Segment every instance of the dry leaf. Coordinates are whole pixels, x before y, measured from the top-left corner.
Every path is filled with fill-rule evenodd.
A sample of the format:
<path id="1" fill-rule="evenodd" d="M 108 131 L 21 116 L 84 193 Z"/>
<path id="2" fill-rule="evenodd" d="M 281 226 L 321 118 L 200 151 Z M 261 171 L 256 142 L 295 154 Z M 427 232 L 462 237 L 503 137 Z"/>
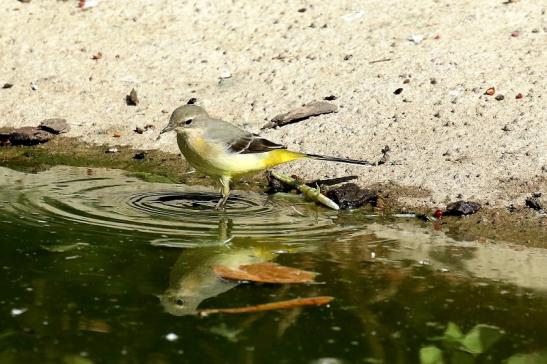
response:
<path id="1" fill-rule="evenodd" d="M 217 266 L 213 267 L 214 272 L 222 278 L 231 280 L 259 282 L 264 283 L 276 283 L 280 284 L 295 283 L 306 283 L 313 282 L 316 275 L 316 273 L 288 267 L 282 266 L 276 263 L 266 262 L 267 263 L 262 263 L 243 265 L 236 269 L 229 268 L 225 266 Z"/>
<path id="2" fill-rule="evenodd" d="M 201 316 L 206 316 L 210 314 L 221 313 L 230 313 L 234 314 L 241 313 L 247 313 L 265 311 L 285 309 L 306 306 L 318 306 L 330 303 L 335 298 L 330 296 L 316 296 L 318 297 L 303 298 L 281 301 L 276 302 L 244 307 L 230 308 L 218 308 L 199 310 L 198 313 Z"/>

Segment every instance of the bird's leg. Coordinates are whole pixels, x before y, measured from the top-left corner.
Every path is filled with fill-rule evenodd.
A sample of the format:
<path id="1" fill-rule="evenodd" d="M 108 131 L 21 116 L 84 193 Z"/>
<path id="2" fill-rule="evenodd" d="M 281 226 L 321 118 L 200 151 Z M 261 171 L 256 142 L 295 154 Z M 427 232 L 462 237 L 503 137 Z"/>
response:
<path id="1" fill-rule="evenodd" d="M 220 192 L 222 197 L 217 204 L 215 208 L 215 210 L 219 210 L 221 208 L 225 207 L 227 201 L 230 193 L 230 178 L 224 176 L 219 179 L 220 185 L 221 183 L 221 188 Z"/>

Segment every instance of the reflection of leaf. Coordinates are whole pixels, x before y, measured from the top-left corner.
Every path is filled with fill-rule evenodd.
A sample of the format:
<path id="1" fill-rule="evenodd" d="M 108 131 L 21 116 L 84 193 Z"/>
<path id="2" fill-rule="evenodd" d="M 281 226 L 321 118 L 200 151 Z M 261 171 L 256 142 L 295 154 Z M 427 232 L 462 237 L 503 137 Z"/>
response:
<path id="1" fill-rule="evenodd" d="M 244 330 L 240 329 L 236 329 L 230 328 L 224 323 L 220 324 L 222 325 L 211 327 L 209 331 L 217 335 L 221 336 L 225 338 L 230 342 L 235 343 L 239 341 L 239 337 L 238 339 L 239 334 Z"/>
<path id="2" fill-rule="evenodd" d="M 291 283 L 306 283 L 313 282 L 316 274 L 312 272 L 282 266 L 276 263 L 267 262 L 265 263 L 242 265 L 237 269 L 233 269 L 223 266 L 218 266 L 212 267 L 216 274 L 225 279 L 244 281 L 251 281 L 265 283 L 278 283 L 282 284 Z"/>
<path id="3" fill-rule="evenodd" d="M 516 354 L 508 358 L 505 362 L 505 364 L 542 364 L 547 363 L 547 351 L 540 352 L 536 352 L 523 354 Z"/>
<path id="4" fill-rule="evenodd" d="M 81 248 L 90 245 L 87 243 L 74 243 L 76 244 L 71 244 L 51 245 L 45 245 L 41 246 L 41 248 L 49 252 L 61 253 L 64 252 L 70 251 L 75 249 L 79 249 Z"/>
<path id="5" fill-rule="evenodd" d="M 198 313 L 202 316 L 206 316 L 215 313 L 244 313 L 264 311 L 286 309 L 303 306 L 311 306 L 309 305 L 317 306 L 330 303 L 335 298 L 328 296 L 317 296 L 319 297 L 302 298 L 276 302 L 243 307 L 210 309 L 199 310 Z"/>
<path id="6" fill-rule="evenodd" d="M 451 322 L 449 322 L 443 336 L 444 339 L 451 341 L 460 341 L 463 337 L 464 336 L 460 329 L 455 323 Z"/>
<path id="7" fill-rule="evenodd" d="M 66 355 L 65 357 L 64 355 L 63 362 L 66 364 L 93 364 L 93 361 L 87 358 L 83 357 L 79 355 Z"/>
<path id="8" fill-rule="evenodd" d="M 485 352 L 499 340 L 503 334 L 503 332 L 499 327 L 483 324 L 478 324 L 471 329 L 460 341 L 463 350 L 473 354 L 480 354 Z"/>
<path id="9" fill-rule="evenodd" d="M 427 346 L 420 349 L 419 358 L 420 356 L 420 363 L 423 364 L 444 364 L 443 355 L 442 351 L 437 347 L 435 346 Z"/>

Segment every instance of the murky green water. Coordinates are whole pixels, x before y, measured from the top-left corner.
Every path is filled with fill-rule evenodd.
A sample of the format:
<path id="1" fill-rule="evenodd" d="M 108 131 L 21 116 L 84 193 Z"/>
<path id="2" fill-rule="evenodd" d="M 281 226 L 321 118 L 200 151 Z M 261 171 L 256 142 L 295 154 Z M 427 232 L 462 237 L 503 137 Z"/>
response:
<path id="1" fill-rule="evenodd" d="M 37 174 L 25 174 L 0 167 L 0 363 L 417 363 L 443 356 L 446 363 L 499 363 L 511 357 L 510 363 L 547 362 L 547 252 L 541 249 L 513 247 L 502 242 L 457 242 L 429 224 L 402 218 L 385 219 L 348 212 L 336 213 L 296 200 L 236 191 L 225 214 L 212 211 L 218 195 L 209 189 L 176 185 L 150 184 L 126 176 L 120 171 L 59 167 Z M 318 272 L 320 284 L 276 286 L 226 283 L 217 279 L 209 268 L 214 265 L 236 265 L 265 260 Z M 232 307 L 320 295 L 335 296 L 335 300 L 327 306 L 235 315 L 221 314 L 201 318 L 195 314 L 197 308 Z"/>

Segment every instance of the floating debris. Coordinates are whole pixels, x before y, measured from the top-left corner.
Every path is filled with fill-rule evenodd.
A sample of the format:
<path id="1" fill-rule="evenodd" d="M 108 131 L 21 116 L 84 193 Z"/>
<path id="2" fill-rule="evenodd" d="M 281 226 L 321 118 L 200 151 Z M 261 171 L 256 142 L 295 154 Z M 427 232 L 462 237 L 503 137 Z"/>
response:
<path id="1" fill-rule="evenodd" d="M 236 270 L 225 266 L 217 266 L 213 267 L 214 272 L 219 276 L 224 279 L 240 281 L 246 281 L 275 284 L 284 284 L 307 283 L 313 282 L 316 275 L 316 273 L 284 266 L 271 262 L 265 262 L 256 264 L 240 265 Z"/>
<path id="2" fill-rule="evenodd" d="M 70 129 L 70 127 L 66 120 L 67 119 L 59 118 L 49 118 L 51 119 L 46 119 L 41 122 L 38 127 L 42 130 L 44 130 L 54 134 L 59 134 L 68 132 Z"/>
<path id="3" fill-rule="evenodd" d="M 265 129 L 284 126 L 285 125 L 303 120 L 313 116 L 316 116 L 324 114 L 334 113 L 338 111 L 337 105 L 322 101 L 317 102 L 312 102 L 300 107 L 286 113 L 277 115 L 268 123 L 264 125 L 261 129 Z"/>
<path id="4" fill-rule="evenodd" d="M 173 342 L 177 340 L 178 340 L 178 335 L 174 333 L 168 333 L 165 337 L 167 341 Z"/>
<path id="5" fill-rule="evenodd" d="M 225 313 L 235 314 L 240 313 L 247 313 L 294 308 L 296 307 L 309 306 L 318 306 L 330 303 L 335 298 L 330 296 L 316 296 L 318 297 L 303 298 L 281 301 L 244 307 L 230 308 L 218 308 L 199 310 L 198 314 L 203 317 L 210 315 L 208 314 Z"/>
<path id="6" fill-rule="evenodd" d="M 270 172 L 271 176 L 279 180 L 284 183 L 289 185 L 297 189 L 308 198 L 312 200 L 322 204 L 332 209 L 339 210 L 339 206 L 334 202 L 330 199 L 324 195 L 320 193 L 319 189 L 312 188 L 294 179 L 282 174 L 272 171 Z"/>
<path id="7" fill-rule="evenodd" d="M 12 308 L 10 314 L 11 312 L 11 316 L 15 317 L 20 315 L 27 311 L 27 309 L 25 308 Z"/>

